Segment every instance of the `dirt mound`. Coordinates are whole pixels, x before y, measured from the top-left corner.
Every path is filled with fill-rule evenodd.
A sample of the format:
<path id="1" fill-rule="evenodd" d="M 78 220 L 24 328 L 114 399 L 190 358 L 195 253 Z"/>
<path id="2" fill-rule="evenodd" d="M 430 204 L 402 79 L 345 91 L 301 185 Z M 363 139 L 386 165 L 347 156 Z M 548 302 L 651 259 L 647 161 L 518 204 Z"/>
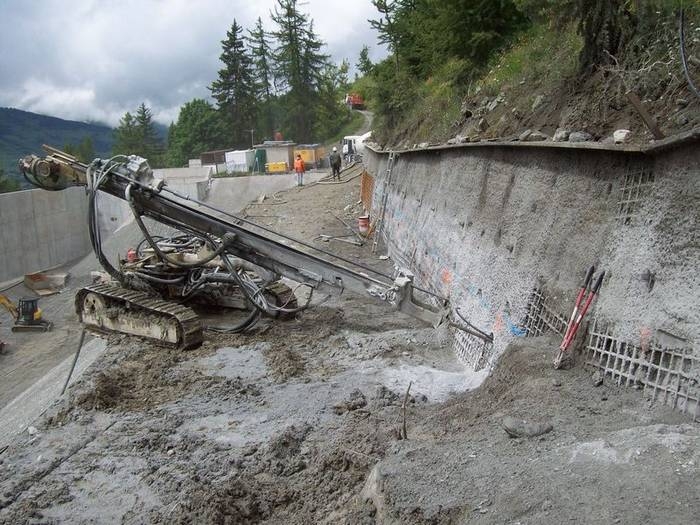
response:
<path id="1" fill-rule="evenodd" d="M 263 352 L 267 365 L 270 369 L 273 376 L 277 381 L 285 381 L 291 378 L 301 376 L 305 369 L 305 365 L 304 360 L 300 353 L 294 351 L 287 347 L 269 349 Z"/>
<path id="2" fill-rule="evenodd" d="M 199 478 L 184 491 L 181 504 L 171 517 L 159 514 L 151 516 L 151 522 L 199 523 L 309 523 L 332 522 L 335 515 L 338 522 L 353 523 L 371 523 L 371 509 L 356 506 L 354 500 L 372 467 L 384 453 L 391 440 L 387 434 L 375 432 L 377 420 L 364 414 L 360 417 L 348 416 L 341 427 L 330 435 L 330 444 L 325 444 L 312 437 L 313 429 L 308 425 L 300 427 L 291 426 L 272 438 L 267 446 L 257 449 L 236 465 L 241 469 L 226 479 L 216 483 Z"/>
<path id="3" fill-rule="evenodd" d="M 144 411 L 181 398 L 184 392 L 194 391 L 209 391 L 223 399 L 251 395 L 259 395 L 259 388 L 238 378 L 231 379 L 206 375 L 197 370 L 180 368 L 180 364 L 194 358 L 210 355 L 212 351 L 210 344 L 194 351 L 188 352 L 146 343 L 134 338 L 124 337 L 113 337 L 112 346 L 128 339 L 128 350 L 115 356 L 115 361 L 113 365 L 96 373 L 92 381 L 92 388 L 78 394 L 75 400 L 74 406 L 84 410 L 121 411 Z"/>
<path id="4" fill-rule="evenodd" d="M 603 386 L 596 386 L 589 371 L 582 366 L 580 356 L 578 366 L 568 370 L 554 370 L 552 362 L 559 340 L 555 335 L 519 340 L 511 344 L 500 358 L 497 366 L 479 389 L 455 397 L 436 410 L 428 419 L 430 432 L 437 436 L 473 430 L 476 425 L 499 423 L 504 414 L 530 421 L 544 422 L 550 420 L 569 421 L 589 415 L 602 416 L 594 418 L 596 428 L 623 428 L 625 424 L 634 424 L 619 417 L 618 411 L 625 410 L 632 412 L 641 401 L 638 393 L 633 390 L 619 387 L 608 378 Z M 652 407 L 649 412 L 668 422 L 678 423 L 684 421 L 683 415 L 670 413 L 663 407 Z"/>

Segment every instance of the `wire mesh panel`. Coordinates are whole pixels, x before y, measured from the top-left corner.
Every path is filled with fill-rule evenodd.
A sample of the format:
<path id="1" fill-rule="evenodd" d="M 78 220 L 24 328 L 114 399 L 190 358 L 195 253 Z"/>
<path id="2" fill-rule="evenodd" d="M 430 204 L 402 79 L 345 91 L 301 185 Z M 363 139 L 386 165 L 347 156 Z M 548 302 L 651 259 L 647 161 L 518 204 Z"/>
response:
<path id="1" fill-rule="evenodd" d="M 568 319 L 553 310 L 547 302 L 547 298 L 541 289 L 535 288 L 532 292 L 528 301 L 526 315 L 522 324 L 525 328 L 528 337 L 534 337 L 551 332 L 564 335 L 568 323 Z"/>
<path id="2" fill-rule="evenodd" d="M 637 386 L 649 393 L 652 401 L 659 401 L 679 411 L 690 414 L 696 421 L 700 416 L 700 360 L 692 348 L 676 349 L 664 347 L 654 343 L 643 349 L 639 346 L 621 340 L 614 336 L 609 325 L 604 325 L 596 319 L 589 332 L 586 348 L 586 364 L 600 370 L 611 377 L 619 386 Z"/>
<path id="3" fill-rule="evenodd" d="M 653 171 L 648 167 L 636 169 L 631 169 L 626 173 L 624 182 L 621 188 L 618 203 L 618 212 L 617 217 L 621 224 L 630 224 L 632 220 L 638 213 L 642 206 L 643 200 L 650 194 L 654 179 Z"/>
<path id="4" fill-rule="evenodd" d="M 492 356 L 493 350 L 493 344 L 485 341 L 472 335 L 457 331 L 455 337 L 454 349 L 455 353 L 461 362 L 475 371 L 483 369 L 489 362 Z"/>

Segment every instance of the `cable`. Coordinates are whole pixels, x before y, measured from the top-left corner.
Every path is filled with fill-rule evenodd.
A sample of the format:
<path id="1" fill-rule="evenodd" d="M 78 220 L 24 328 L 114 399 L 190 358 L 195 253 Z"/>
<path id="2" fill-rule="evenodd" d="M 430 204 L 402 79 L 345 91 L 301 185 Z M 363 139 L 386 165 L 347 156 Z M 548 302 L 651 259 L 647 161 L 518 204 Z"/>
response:
<path id="1" fill-rule="evenodd" d="M 260 311 L 257 309 L 253 309 L 247 318 L 237 325 L 227 327 L 205 326 L 204 329 L 215 333 L 226 333 L 224 334 L 239 333 L 244 331 L 255 325 L 259 319 L 261 315 Z"/>
<path id="2" fill-rule="evenodd" d="M 161 251 L 158 245 L 151 236 L 141 218 L 139 213 L 134 204 L 131 194 L 132 184 L 127 186 L 125 193 L 126 198 L 132 210 L 136 222 L 139 228 L 151 247 L 161 260 L 180 268 L 197 268 L 211 261 L 217 257 L 223 254 L 226 248 L 226 243 L 224 242 L 212 253 L 203 259 L 195 262 L 189 263 L 174 260 Z"/>

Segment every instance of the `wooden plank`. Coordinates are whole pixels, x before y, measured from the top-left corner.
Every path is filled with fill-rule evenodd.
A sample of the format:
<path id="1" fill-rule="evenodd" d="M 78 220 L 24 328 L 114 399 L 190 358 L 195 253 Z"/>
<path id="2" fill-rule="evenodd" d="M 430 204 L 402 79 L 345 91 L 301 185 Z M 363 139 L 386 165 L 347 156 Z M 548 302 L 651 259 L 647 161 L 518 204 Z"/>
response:
<path id="1" fill-rule="evenodd" d="M 664 134 L 661 131 L 655 118 L 650 115 L 637 95 L 632 91 L 628 91 L 626 94 L 627 98 L 639 114 L 642 119 L 651 132 L 655 139 L 659 140 L 665 138 Z"/>

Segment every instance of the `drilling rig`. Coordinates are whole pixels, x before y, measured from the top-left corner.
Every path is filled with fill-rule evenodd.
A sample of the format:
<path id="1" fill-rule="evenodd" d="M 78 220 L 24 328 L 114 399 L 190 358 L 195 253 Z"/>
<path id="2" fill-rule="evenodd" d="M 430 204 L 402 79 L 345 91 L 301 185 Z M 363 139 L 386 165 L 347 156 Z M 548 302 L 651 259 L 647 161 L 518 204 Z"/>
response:
<path id="1" fill-rule="evenodd" d="M 45 145 L 46 157 L 28 155 L 19 161 L 20 171 L 32 185 L 50 191 L 58 191 L 75 186 L 86 186 L 88 198 L 88 226 L 92 247 L 98 260 L 109 275 L 109 281 L 80 289 L 76 295 L 75 308 L 80 319 L 90 330 L 131 334 L 183 349 L 197 347 L 203 340 L 203 327 L 200 317 L 191 306 L 197 302 L 246 310 L 245 319 L 236 325 L 216 330 L 239 332 L 250 328 L 262 315 L 284 318 L 308 307 L 315 291 L 326 289 L 365 294 L 434 327 L 448 320 L 452 325 L 487 340 L 493 338 L 462 319 L 458 322 L 450 321 L 450 309 L 446 299 L 414 286 L 412 273 L 403 269 L 390 276 L 318 248 L 302 240 L 292 238 L 244 218 L 213 207 L 170 189 L 164 181 L 155 181 L 147 159 L 132 155 L 93 160 L 88 165 L 63 151 Z M 104 254 L 98 224 L 99 209 L 96 197 L 100 191 L 126 201 L 145 240 L 116 266 Z M 144 221 L 144 216 L 174 229 L 177 233 L 166 238 L 153 235 Z M 308 298 L 303 306 L 298 304 L 294 290 L 299 287 L 309 288 Z M 283 283 L 282 276 L 298 284 L 292 289 Z M 416 290 L 424 294 L 425 300 L 416 299 Z"/>

